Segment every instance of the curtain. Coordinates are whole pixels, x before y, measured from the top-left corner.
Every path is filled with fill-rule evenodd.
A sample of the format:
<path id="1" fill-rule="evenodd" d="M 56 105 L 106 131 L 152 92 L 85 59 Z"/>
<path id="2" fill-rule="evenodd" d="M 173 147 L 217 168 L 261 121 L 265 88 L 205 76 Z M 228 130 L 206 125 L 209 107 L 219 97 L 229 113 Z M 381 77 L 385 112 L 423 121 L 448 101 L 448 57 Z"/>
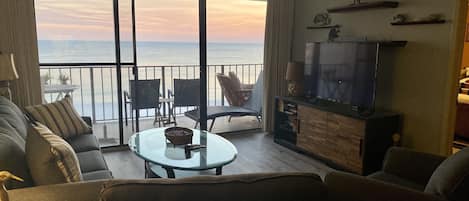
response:
<path id="1" fill-rule="evenodd" d="M 21 107 L 29 105 L 40 104 L 42 101 L 42 96 L 40 84 L 40 80 L 39 65 L 35 16 L 34 1 L 30 0 L 0 0 L 0 51 L 6 53 L 13 53 L 15 57 L 15 64 L 20 79 L 11 82 L 12 99 L 17 105 Z"/>
<path id="2" fill-rule="evenodd" d="M 283 96 L 287 94 L 287 84 L 285 79 L 286 67 L 291 58 L 293 29 L 294 25 L 294 0 L 268 0 L 267 6 L 266 29 L 265 34 L 264 67 L 264 73 L 265 77 L 264 86 L 264 101 L 263 114 L 264 132 L 272 132 L 274 127 L 274 119 L 275 103 L 274 98 L 277 96 Z"/>

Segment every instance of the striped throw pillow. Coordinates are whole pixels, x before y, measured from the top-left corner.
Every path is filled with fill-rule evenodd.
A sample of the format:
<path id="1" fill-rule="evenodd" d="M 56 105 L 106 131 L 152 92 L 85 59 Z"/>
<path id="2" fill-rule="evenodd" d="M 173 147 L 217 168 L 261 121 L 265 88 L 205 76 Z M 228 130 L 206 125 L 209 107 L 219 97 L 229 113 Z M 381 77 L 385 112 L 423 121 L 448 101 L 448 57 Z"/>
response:
<path id="1" fill-rule="evenodd" d="M 63 183 L 79 182 L 83 180 L 78 159 L 72 147 L 62 138 L 51 131 L 45 126 L 39 123 L 35 123 L 38 125 L 32 125 L 29 130 L 26 141 L 26 157 L 31 174 L 36 185 L 47 185 Z"/>
<path id="2" fill-rule="evenodd" d="M 66 139 L 79 135 L 92 133 L 92 129 L 86 124 L 74 108 L 69 97 L 67 97 L 62 100 L 52 103 L 33 106 L 26 107 L 25 109 L 28 114 L 36 121 L 40 122 L 46 126 L 54 133 Z"/>

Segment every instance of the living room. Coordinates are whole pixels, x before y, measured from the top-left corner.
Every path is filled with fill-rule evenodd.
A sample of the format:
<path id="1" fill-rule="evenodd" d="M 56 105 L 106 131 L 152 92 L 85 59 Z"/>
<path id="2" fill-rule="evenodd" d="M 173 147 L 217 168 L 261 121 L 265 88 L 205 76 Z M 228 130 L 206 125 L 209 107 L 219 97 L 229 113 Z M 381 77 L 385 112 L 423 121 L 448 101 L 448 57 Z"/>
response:
<path id="1" fill-rule="evenodd" d="M 340 0 L 342 1 L 298 0 L 290 1 L 268 0 L 265 32 L 262 97 L 262 118 L 246 117 L 254 125 L 262 125 L 262 129 L 230 133 L 209 132 L 211 121 L 203 120 L 204 112 L 200 108 L 201 125 L 194 130 L 192 122 L 187 125 L 195 140 L 182 157 L 167 164 L 168 160 L 151 160 L 151 156 L 171 156 L 172 145 L 161 152 L 155 151 L 160 143 L 168 145 L 166 139 L 151 138 L 158 126 L 149 130 L 145 127 L 127 136 L 122 145 L 104 149 L 97 144 L 67 141 L 75 151 L 83 173 L 78 183 L 51 185 L 40 185 L 52 181 L 32 173 L 45 168 L 31 168 L 23 158 L 17 163 L 11 163 L 11 153 L 24 151 L 26 138 L 31 134 L 23 129 L 30 126 L 21 115 L 27 106 L 42 104 L 44 100 L 42 96 L 34 2 L 30 1 L 17 1 L 7 0 L 0 3 L 0 26 L 7 27 L 0 32 L 0 52 L 5 55 L 0 72 L 8 74 L 7 67 L 15 65 L 18 79 L 11 81 L 12 100 L 18 107 L 1 102 L 2 128 L 19 131 L 12 144 L 9 130 L 0 132 L 5 146 L 1 159 L 2 169 L 23 178 L 25 182 L 8 181 L 7 187 L 10 200 L 159 200 L 206 199 L 245 200 L 468 200 L 467 175 L 467 149 L 452 156 L 458 82 L 466 23 L 467 1 L 410 0 L 395 2 Z M 330 41 L 337 43 L 345 41 L 383 43 L 393 41 L 405 41 L 405 45 L 380 50 L 379 82 L 376 86 L 373 110 L 348 108 L 355 115 L 344 115 L 339 111 L 325 109 L 326 114 L 341 119 L 326 124 L 326 128 L 337 123 L 346 133 L 353 129 L 343 122 L 351 122 L 354 127 L 364 120 L 366 125 L 371 125 L 367 120 L 373 117 L 358 117 L 359 122 L 346 119 L 386 110 L 398 114 L 400 121 L 385 133 L 390 134 L 378 151 L 371 149 L 365 138 L 374 135 L 364 128 L 365 137 L 353 142 L 356 146 L 348 151 L 365 154 L 359 159 L 363 169 L 361 173 L 331 158 L 297 147 L 275 142 L 278 106 L 274 99 L 294 94 L 285 76 L 290 62 L 292 68 L 308 62 L 305 57 L 307 43 Z M 380 156 L 370 164 L 380 164 L 367 166 L 367 154 Z M 311 106 L 315 110 L 324 108 L 300 101 L 297 107 Z M 231 123 L 226 119 L 217 120 L 215 127 Z M 298 118 L 315 118 L 314 112 L 305 115 L 299 114 Z M 56 173 L 63 170 L 54 163 L 49 163 Z M 155 176 L 172 177 L 177 179 L 148 179 Z M 260 78 L 256 77 L 244 84 L 256 84 Z M 198 165 L 185 163 L 196 157 Z M 78 124 L 85 125 L 93 120 L 85 119 Z M 14 143 L 22 144 L 18 150 L 12 148 Z M 241 122 L 234 116 L 232 124 Z M 212 143 L 225 145 L 211 148 Z M 94 175 L 100 175 L 100 180 L 94 181 Z M 119 124 L 124 125 L 122 112 Z M 341 151 L 338 157 L 349 155 Z M 213 154 L 221 157 L 204 157 Z M 36 112 L 30 112 L 30 119 Z M 37 131 L 44 134 L 44 129 Z"/>

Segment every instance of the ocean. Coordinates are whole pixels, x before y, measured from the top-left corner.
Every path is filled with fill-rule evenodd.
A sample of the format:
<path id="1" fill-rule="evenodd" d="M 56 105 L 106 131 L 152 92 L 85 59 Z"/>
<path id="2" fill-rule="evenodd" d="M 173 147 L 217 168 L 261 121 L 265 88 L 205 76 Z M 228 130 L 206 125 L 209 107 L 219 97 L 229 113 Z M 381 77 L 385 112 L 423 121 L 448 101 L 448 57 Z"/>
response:
<path id="1" fill-rule="evenodd" d="M 117 74 L 115 66 L 88 66 L 84 67 L 68 66 L 58 67 L 41 67 L 41 74 L 42 78 L 49 77 L 44 84 L 49 86 L 60 85 L 59 75 L 64 75 L 69 78 L 67 84 L 79 87 L 71 93 L 74 105 L 81 115 L 93 117 L 96 121 L 103 121 L 114 120 L 118 118 L 117 89 Z M 197 79 L 199 70 L 199 58 L 198 43 L 174 42 L 137 42 L 137 63 L 139 67 L 139 79 L 161 79 L 160 93 L 167 94 L 167 90 L 172 88 L 174 79 Z M 217 73 L 235 72 L 243 83 L 254 84 L 263 68 L 263 44 L 241 43 L 208 43 L 207 55 L 208 63 L 208 105 L 227 105 L 228 103 L 222 96 L 221 89 L 216 78 Z M 41 40 L 38 42 L 40 63 L 115 63 L 114 41 L 61 41 Z M 121 59 L 123 63 L 132 62 L 132 43 L 127 41 L 121 43 Z M 124 91 L 129 91 L 129 81 L 132 80 L 131 66 L 123 66 L 122 73 L 122 87 Z M 56 101 L 60 94 L 46 92 L 44 97 L 47 102 Z M 141 116 L 154 116 L 154 110 L 141 110 Z M 176 112 L 180 114 L 191 108 L 179 108 Z"/>
<path id="2" fill-rule="evenodd" d="M 66 41 L 38 40 L 40 63 L 86 63 L 115 62 L 114 41 Z M 198 43 L 184 42 L 137 42 L 137 62 L 139 66 L 181 65 L 193 65 L 199 63 L 199 47 Z M 208 64 L 259 64 L 263 63 L 263 59 L 264 49 L 263 44 L 249 43 L 207 43 L 207 56 Z M 132 43 L 124 40 L 121 44 L 121 62 L 132 62 Z"/>

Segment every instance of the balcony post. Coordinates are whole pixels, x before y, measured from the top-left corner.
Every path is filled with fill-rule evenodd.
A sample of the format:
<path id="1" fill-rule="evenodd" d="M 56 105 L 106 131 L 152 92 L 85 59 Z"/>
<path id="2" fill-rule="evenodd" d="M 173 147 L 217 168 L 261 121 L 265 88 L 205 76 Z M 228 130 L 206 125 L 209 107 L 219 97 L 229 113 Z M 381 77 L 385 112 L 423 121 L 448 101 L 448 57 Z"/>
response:
<path id="1" fill-rule="evenodd" d="M 94 72 L 93 67 L 89 67 L 90 73 L 90 79 L 91 95 L 91 99 L 92 113 L 92 117 L 93 123 L 96 123 L 96 110 L 95 101 L 95 91 L 94 76 Z"/>
<path id="2" fill-rule="evenodd" d="M 224 106 L 225 106 L 224 93 L 224 91 L 222 87 L 221 90 L 221 105 Z M 225 67 L 223 64 L 221 67 L 221 73 L 224 74 L 225 74 Z"/>
<path id="3" fill-rule="evenodd" d="M 167 97 L 166 94 L 166 89 L 165 72 L 165 66 L 160 67 L 162 68 L 162 92 L 163 98 L 166 98 Z M 167 104 L 163 103 L 163 116 L 166 117 L 166 105 Z M 168 96 L 168 98 L 170 98 L 169 95 Z M 156 113 L 155 115 L 157 115 Z M 168 121 L 169 123 L 169 120 Z"/>

